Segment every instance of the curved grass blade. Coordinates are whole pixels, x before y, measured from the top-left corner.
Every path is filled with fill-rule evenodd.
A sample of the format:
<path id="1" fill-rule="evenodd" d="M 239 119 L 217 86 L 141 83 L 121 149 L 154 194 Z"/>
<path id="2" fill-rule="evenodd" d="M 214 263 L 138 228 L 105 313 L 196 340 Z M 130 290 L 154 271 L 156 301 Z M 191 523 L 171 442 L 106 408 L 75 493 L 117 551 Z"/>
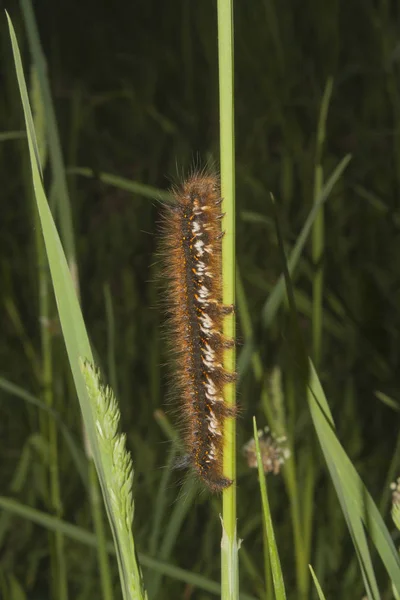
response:
<path id="1" fill-rule="evenodd" d="M 313 569 L 311 565 L 309 565 L 309 567 L 315 586 L 318 594 L 319 600 L 326 600 L 325 596 L 320 585 L 318 580 Z"/>
<path id="2" fill-rule="evenodd" d="M 268 544 L 271 568 L 273 579 L 275 595 L 275 600 L 286 600 L 286 595 L 284 583 L 279 556 L 274 533 L 267 493 L 266 476 L 264 472 L 260 450 L 258 432 L 256 418 L 253 416 L 253 433 L 256 447 L 256 451 L 260 491 L 261 495 L 263 512 L 263 524 L 265 528 Z"/>
<path id="3" fill-rule="evenodd" d="M 284 273 L 292 321 L 294 350 L 299 368 L 299 377 L 302 383 L 307 386 L 307 397 L 314 425 L 340 502 L 355 546 L 367 592 L 370 598 L 380 598 L 375 576 L 363 526 L 368 532 L 395 587 L 399 590 L 400 576 L 400 560 L 385 524 L 376 506 L 335 434 L 333 418 L 315 369 L 307 354 L 297 317 L 293 288 L 285 255 L 282 236 L 274 198 L 272 197 L 278 240 L 282 256 Z"/>
<path id="4" fill-rule="evenodd" d="M 314 424 L 324 455 L 338 494 L 342 495 L 345 500 L 351 524 L 357 525 L 357 521 L 363 522 L 384 564 L 389 576 L 396 588 L 400 590 L 400 560 L 388 530 L 374 502 L 336 436 L 333 427 L 333 420 L 323 391 L 314 367 L 310 361 L 310 378 L 308 399 Z M 364 564 L 371 586 L 374 579 L 369 571 L 368 564 L 370 560 L 364 553 Z M 376 598 L 380 597 L 376 586 L 375 590 Z M 352 541 L 356 543 L 356 538 Z"/>
<path id="5" fill-rule="evenodd" d="M 351 159 L 351 155 L 347 154 L 340 162 L 324 186 L 321 192 L 316 199 L 315 203 L 306 220 L 288 259 L 287 264 L 289 274 L 292 275 L 297 265 L 311 230 L 313 224 L 321 207 L 329 196 L 340 177 L 348 165 Z M 285 277 L 282 273 L 278 281 L 264 306 L 262 310 L 262 319 L 265 327 L 268 328 L 274 319 L 278 309 L 283 301 L 285 290 Z"/>
<path id="6" fill-rule="evenodd" d="M 107 479 L 112 475 L 105 469 L 97 438 L 94 414 L 80 367 L 80 362 L 83 358 L 93 364 L 93 356 L 72 278 L 56 227 L 48 205 L 42 182 L 37 144 L 20 54 L 12 22 L 7 14 L 9 28 L 20 93 L 23 106 L 27 132 L 34 191 L 39 213 L 61 325 L 73 377 L 79 400 L 86 430 L 90 443 L 115 544 L 123 596 L 125 600 L 138 600 L 146 597 L 141 581 L 134 576 L 138 571 L 135 554 L 128 555 L 123 549 L 134 546 L 131 530 L 127 535 L 129 539 L 121 539 L 118 534 L 118 517 L 115 513 Z"/>

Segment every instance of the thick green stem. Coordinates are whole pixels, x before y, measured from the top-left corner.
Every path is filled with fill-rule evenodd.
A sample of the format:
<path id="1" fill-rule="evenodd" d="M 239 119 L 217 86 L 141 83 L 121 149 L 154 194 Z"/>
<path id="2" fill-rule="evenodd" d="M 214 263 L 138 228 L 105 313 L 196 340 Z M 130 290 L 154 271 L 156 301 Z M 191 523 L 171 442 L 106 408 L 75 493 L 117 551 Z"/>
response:
<path id="1" fill-rule="evenodd" d="M 218 0 L 218 34 L 220 113 L 220 152 L 221 186 L 225 216 L 223 223 L 225 234 L 222 245 L 223 301 L 225 305 L 235 305 L 235 180 L 234 147 L 233 42 L 233 15 L 232 0 Z M 238 599 L 238 548 L 236 536 L 236 483 L 235 440 L 236 432 L 234 419 L 226 419 L 224 433 L 225 444 L 224 453 L 224 475 L 233 480 L 233 484 L 223 492 L 223 534 L 221 547 L 222 599 Z M 224 334 L 229 338 L 235 338 L 235 320 L 232 315 L 225 319 Z M 225 352 L 224 365 L 226 370 L 231 372 L 235 370 L 235 353 L 233 349 Z M 225 402 L 231 406 L 235 406 L 235 384 L 228 384 L 225 389 Z"/>

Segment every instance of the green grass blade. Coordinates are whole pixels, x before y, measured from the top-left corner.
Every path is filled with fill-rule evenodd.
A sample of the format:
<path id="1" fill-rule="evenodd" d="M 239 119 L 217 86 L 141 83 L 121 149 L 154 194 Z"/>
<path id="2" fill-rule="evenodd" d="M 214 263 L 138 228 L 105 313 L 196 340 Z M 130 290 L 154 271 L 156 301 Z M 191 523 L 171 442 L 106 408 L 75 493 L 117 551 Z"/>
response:
<path id="1" fill-rule="evenodd" d="M 80 362 L 83 358 L 93 364 L 93 357 L 74 285 L 64 252 L 46 198 L 39 169 L 40 164 L 32 118 L 19 50 L 13 26 L 10 19 L 7 15 L 18 81 L 27 129 L 29 151 L 32 171 L 33 183 L 46 249 L 62 329 L 72 373 L 95 463 L 117 552 L 117 557 L 124 600 L 135 600 L 144 597 L 141 582 L 134 575 L 138 570 L 135 554 L 128 555 L 123 549 L 134 546 L 131 531 L 125 533 L 128 539 L 119 537 L 118 532 L 119 521 L 114 509 L 107 478 L 111 476 L 110 472 L 105 470 L 96 432 L 94 415 L 80 366 Z"/>
<path id="2" fill-rule="evenodd" d="M 26 138 L 26 133 L 23 131 L 8 131 L 4 132 L 0 132 L 0 142 L 11 140 L 17 140 Z"/>
<path id="3" fill-rule="evenodd" d="M 292 275 L 298 263 L 316 217 L 320 209 L 331 193 L 334 187 L 348 165 L 351 159 L 351 155 L 346 155 L 340 162 L 324 186 L 313 207 L 299 235 L 288 260 L 288 272 Z M 264 326 L 268 328 L 272 323 L 281 304 L 284 298 L 285 290 L 285 282 L 284 275 L 282 274 L 265 304 L 262 310 L 262 315 Z"/>
<path id="4" fill-rule="evenodd" d="M 396 412 L 400 412 L 400 406 L 398 402 L 391 397 L 384 393 L 379 391 L 375 391 L 375 396 L 381 401 Z"/>
<path id="5" fill-rule="evenodd" d="M 21 68 L 17 68 L 17 64 L 16 64 L 18 83 L 24 110 L 25 122 L 28 135 L 28 139 L 30 150 L 34 155 L 36 166 L 42 178 L 41 162 L 34 126 L 33 118 L 29 103 L 26 83 L 23 75 L 21 59 L 14 30 L 10 29 L 13 49 L 15 62 L 17 63 L 17 58 Z M 11 20 L 6 12 L 9 25 L 10 28 L 12 27 Z"/>
<path id="6" fill-rule="evenodd" d="M 283 267 L 293 325 L 294 343 L 294 349 L 299 367 L 300 380 L 307 384 L 307 396 L 310 409 L 315 428 L 350 531 L 359 561 L 363 578 L 370 598 L 379 598 L 373 567 L 363 528 L 361 524 L 363 522 L 373 541 L 393 583 L 398 588 L 400 573 L 400 560 L 392 541 L 389 533 L 377 508 L 348 457 L 339 442 L 334 431 L 334 424 L 331 412 L 312 362 L 307 358 L 307 354 L 297 319 L 293 290 L 288 267 L 285 257 L 282 238 L 274 200 L 273 199 L 278 240 L 283 259 Z"/>
<path id="7" fill-rule="evenodd" d="M 375 504 L 341 445 L 334 432 L 332 416 L 319 380 L 312 363 L 310 369 L 310 382 L 308 398 L 314 425 L 338 494 L 342 494 L 350 511 L 349 517 L 353 516 L 363 522 L 384 564 L 389 576 L 396 588 L 400 590 L 400 562 L 398 554 L 383 520 Z M 371 573 L 368 580 L 373 582 L 374 578 Z M 368 568 L 368 560 L 364 567 Z"/>
<path id="8" fill-rule="evenodd" d="M 154 201 L 155 198 L 165 202 L 170 202 L 173 197 L 171 193 L 148 185 L 136 182 L 126 178 L 103 172 L 97 173 L 90 168 L 82 167 L 71 167 L 67 169 L 67 173 L 78 175 L 88 178 L 98 178 L 101 182 L 119 189 L 131 192 L 140 196 L 149 198 Z"/>
<path id="9" fill-rule="evenodd" d="M 318 594 L 319 600 L 326 600 L 325 596 L 320 585 L 318 580 L 313 569 L 311 565 L 309 565 L 310 570 L 316 589 Z"/>
<path id="10" fill-rule="evenodd" d="M 34 188 L 42 225 L 51 272 L 63 334 L 66 344 L 75 383 L 81 403 L 81 408 L 95 447 L 96 442 L 90 406 L 87 400 L 86 388 L 80 372 L 79 361 L 80 356 L 93 360 L 92 353 L 78 301 L 75 294 L 59 237 L 49 210 L 39 170 L 40 162 L 29 101 L 22 66 L 21 59 L 14 30 L 11 21 L 8 17 L 11 38 L 18 81 L 26 122 Z"/>
<path id="11" fill-rule="evenodd" d="M 346 155 L 341 161 L 328 180 L 323 188 L 307 218 L 291 252 L 288 261 L 288 271 L 292 276 L 299 262 L 301 255 L 309 236 L 314 222 L 320 209 L 329 196 L 338 180 L 351 160 L 351 155 Z M 283 273 L 282 273 L 265 303 L 262 312 L 262 322 L 267 329 L 273 322 L 285 296 L 285 278 Z M 246 371 L 249 363 L 253 354 L 253 341 L 251 337 L 244 344 L 238 357 L 239 374 L 241 374 Z"/>
<path id="12" fill-rule="evenodd" d="M 380 596 L 376 580 L 367 540 L 364 528 L 362 522 L 354 508 L 349 502 L 341 487 L 337 473 L 332 471 L 331 476 L 336 489 L 339 501 L 350 533 L 356 552 L 368 598 L 371 600 L 380 600 Z"/>
<path id="13" fill-rule="evenodd" d="M 286 595 L 284 583 L 279 556 L 276 543 L 272 520 L 270 510 L 267 492 L 266 477 L 263 467 L 259 444 L 258 430 L 255 416 L 253 418 L 253 433 L 256 446 L 256 450 L 258 471 L 260 490 L 262 502 L 263 514 L 263 523 L 266 533 L 268 544 L 271 568 L 273 579 L 275 595 L 275 600 L 286 600 Z"/>

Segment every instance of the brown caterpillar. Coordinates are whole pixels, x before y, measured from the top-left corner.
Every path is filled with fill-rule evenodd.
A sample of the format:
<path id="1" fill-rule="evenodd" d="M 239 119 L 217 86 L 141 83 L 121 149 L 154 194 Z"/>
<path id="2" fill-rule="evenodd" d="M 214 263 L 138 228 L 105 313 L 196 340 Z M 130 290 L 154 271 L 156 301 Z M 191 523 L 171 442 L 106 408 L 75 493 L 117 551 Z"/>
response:
<path id="1" fill-rule="evenodd" d="M 220 492 L 233 483 L 223 473 L 224 419 L 236 416 L 236 410 L 227 405 L 223 396 L 224 385 L 236 379 L 236 374 L 225 370 L 223 364 L 224 349 L 234 347 L 234 340 L 225 338 L 222 333 L 224 316 L 232 313 L 235 307 L 222 305 L 222 220 L 220 188 L 217 176 L 204 172 L 194 172 L 182 185 L 171 190 L 176 202 L 165 207 L 163 229 L 163 249 L 164 275 L 166 279 L 166 298 L 171 346 L 174 357 L 174 372 L 184 428 L 184 435 L 189 464 L 212 492 Z"/>

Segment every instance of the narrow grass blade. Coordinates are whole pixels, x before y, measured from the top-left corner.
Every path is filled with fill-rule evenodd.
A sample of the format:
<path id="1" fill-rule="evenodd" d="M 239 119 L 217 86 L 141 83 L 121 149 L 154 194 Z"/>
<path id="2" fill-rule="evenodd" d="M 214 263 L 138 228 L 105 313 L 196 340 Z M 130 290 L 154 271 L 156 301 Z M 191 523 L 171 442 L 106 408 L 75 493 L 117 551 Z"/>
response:
<path id="1" fill-rule="evenodd" d="M 366 534 L 361 520 L 355 511 L 353 506 L 349 502 L 341 487 L 336 473 L 331 471 L 331 475 L 338 497 L 355 549 L 367 595 L 370 600 L 380 600 L 380 596 L 376 580 L 372 561 L 369 550 Z"/>
<path id="2" fill-rule="evenodd" d="M 310 363 L 310 381 L 308 398 L 313 421 L 332 477 L 337 491 L 341 493 L 346 500 L 346 504 L 350 510 L 349 517 L 356 518 L 363 522 L 379 554 L 392 581 L 396 588 L 400 590 L 400 560 L 390 535 L 376 506 L 347 455 L 343 449 L 334 432 L 331 413 L 314 367 Z M 374 581 L 373 573 L 370 573 L 369 581 Z"/>
<path id="3" fill-rule="evenodd" d="M 256 448 L 257 463 L 260 489 L 263 512 L 263 523 L 266 533 L 268 544 L 271 568 L 273 579 L 275 595 L 275 600 L 286 600 L 286 595 L 284 583 L 279 556 L 276 543 L 272 520 L 270 510 L 267 492 L 266 477 L 263 467 L 259 443 L 258 429 L 255 416 L 253 418 L 253 432 Z"/>
<path id="4" fill-rule="evenodd" d="M 60 320 L 69 360 L 85 424 L 101 486 L 103 496 L 117 551 L 117 557 L 124 600 L 137 600 L 145 597 L 138 571 L 135 553 L 128 554 L 125 549 L 133 546 L 133 540 L 130 528 L 124 527 L 125 536 L 121 537 L 120 519 L 115 509 L 115 502 L 108 489 L 113 488 L 109 478 L 113 476 L 109 468 L 108 461 L 102 462 L 108 457 L 102 456 L 96 432 L 97 427 L 95 423 L 94 406 L 92 407 L 81 371 L 81 362 L 84 358 L 88 363 L 93 364 L 93 357 L 73 281 L 61 243 L 46 198 L 39 168 L 40 164 L 32 118 L 18 45 L 12 23 L 7 14 L 18 81 L 27 128 L 28 142 L 33 182 L 50 269 Z"/>
<path id="5" fill-rule="evenodd" d="M 287 263 L 289 274 L 292 275 L 298 263 L 316 217 L 320 209 L 331 193 L 334 187 L 348 165 L 351 159 L 351 155 L 346 155 L 340 162 L 324 186 L 313 207 L 296 241 Z M 285 290 L 285 281 L 284 274 L 282 274 L 265 304 L 262 310 L 262 317 L 264 325 L 267 329 L 271 325 L 280 306 L 284 298 Z"/>
<path id="6" fill-rule="evenodd" d="M 311 565 L 309 565 L 310 570 L 316 589 L 318 594 L 319 600 L 326 600 L 325 596 L 320 585 L 318 580 L 313 569 Z"/>
<path id="7" fill-rule="evenodd" d="M 393 410 L 397 412 L 400 412 L 400 406 L 398 402 L 391 397 L 384 393 L 379 391 L 375 391 L 375 396 L 381 401 Z"/>
<path id="8" fill-rule="evenodd" d="M 136 194 L 140 196 L 149 198 L 154 201 L 155 198 L 165 202 L 170 202 L 174 196 L 170 193 L 151 186 L 133 181 L 132 180 L 104 172 L 96 173 L 92 169 L 84 167 L 71 167 L 67 169 L 67 173 L 82 176 L 88 178 L 97 178 L 102 182 L 108 185 Z"/>
<path id="9" fill-rule="evenodd" d="M 53 282 L 56 294 L 57 304 L 64 336 L 71 365 L 72 373 L 81 403 L 81 407 L 94 448 L 97 449 L 92 416 L 83 379 L 80 372 L 79 357 L 83 356 L 92 360 L 92 354 L 78 301 L 75 294 L 59 237 L 49 210 L 39 170 L 40 163 L 36 140 L 25 81 L 23 74 L 21 59 L 12 23 L 8 17 L 17 75 L 27 128 L 34 189 L 41 219 Z"/>
<path id="10" fill-rule="evenodd" d="M 346 155 L 341 161 L 332 174 L 324 186 L 307 218 L 291 252 L 288 261 L 288 268 L 290 275 L 293 275 L 311 231 L 312 227 L 320 209 L 329 196 L 338 180 L 351 160 L 351 155 Z M 266 301 L 262 310 L 262 320 L 264 327 L 268 328 L 273 322 L 285 296 L 285 281 L 284 274 L 282 273 Z M 238 358 L 239 371 L 241 375 L 246 371 L 254 350 L 253 345 L 253 339 L 250 337 L 243 346 Z"/>
<path id="11" fill-rule="evenodd" d="M 23 131 L 9 131 L 5 132 L 0 132 L 0 142 L 11 140 L 17 140 L 26 138 L 26 133 Z"/>
<path id="12" fill-rule="evenodd" d="M 400 590 L 400 560 L 387 529 L 377 508 L 348 457 L 336 437 L 332 415 L 316 372 L 312 363 L 308 358 L 297 317 L 293 289 L 285 256 L 282 236 L 276 210 L 275 200 L 273 201 L 278 241 L 282 255 L 284 273 L 292 320 L 294 340 L 294 350 L 299 370 L 299 380 L 307 385 L 307 397 L 315 428 L 350 531 L 357 554 L 363 578 L 370 598 L 379 598 L 379 593 L 362 523 L 363 523 L 379 553 L 393 584 Z"/>

